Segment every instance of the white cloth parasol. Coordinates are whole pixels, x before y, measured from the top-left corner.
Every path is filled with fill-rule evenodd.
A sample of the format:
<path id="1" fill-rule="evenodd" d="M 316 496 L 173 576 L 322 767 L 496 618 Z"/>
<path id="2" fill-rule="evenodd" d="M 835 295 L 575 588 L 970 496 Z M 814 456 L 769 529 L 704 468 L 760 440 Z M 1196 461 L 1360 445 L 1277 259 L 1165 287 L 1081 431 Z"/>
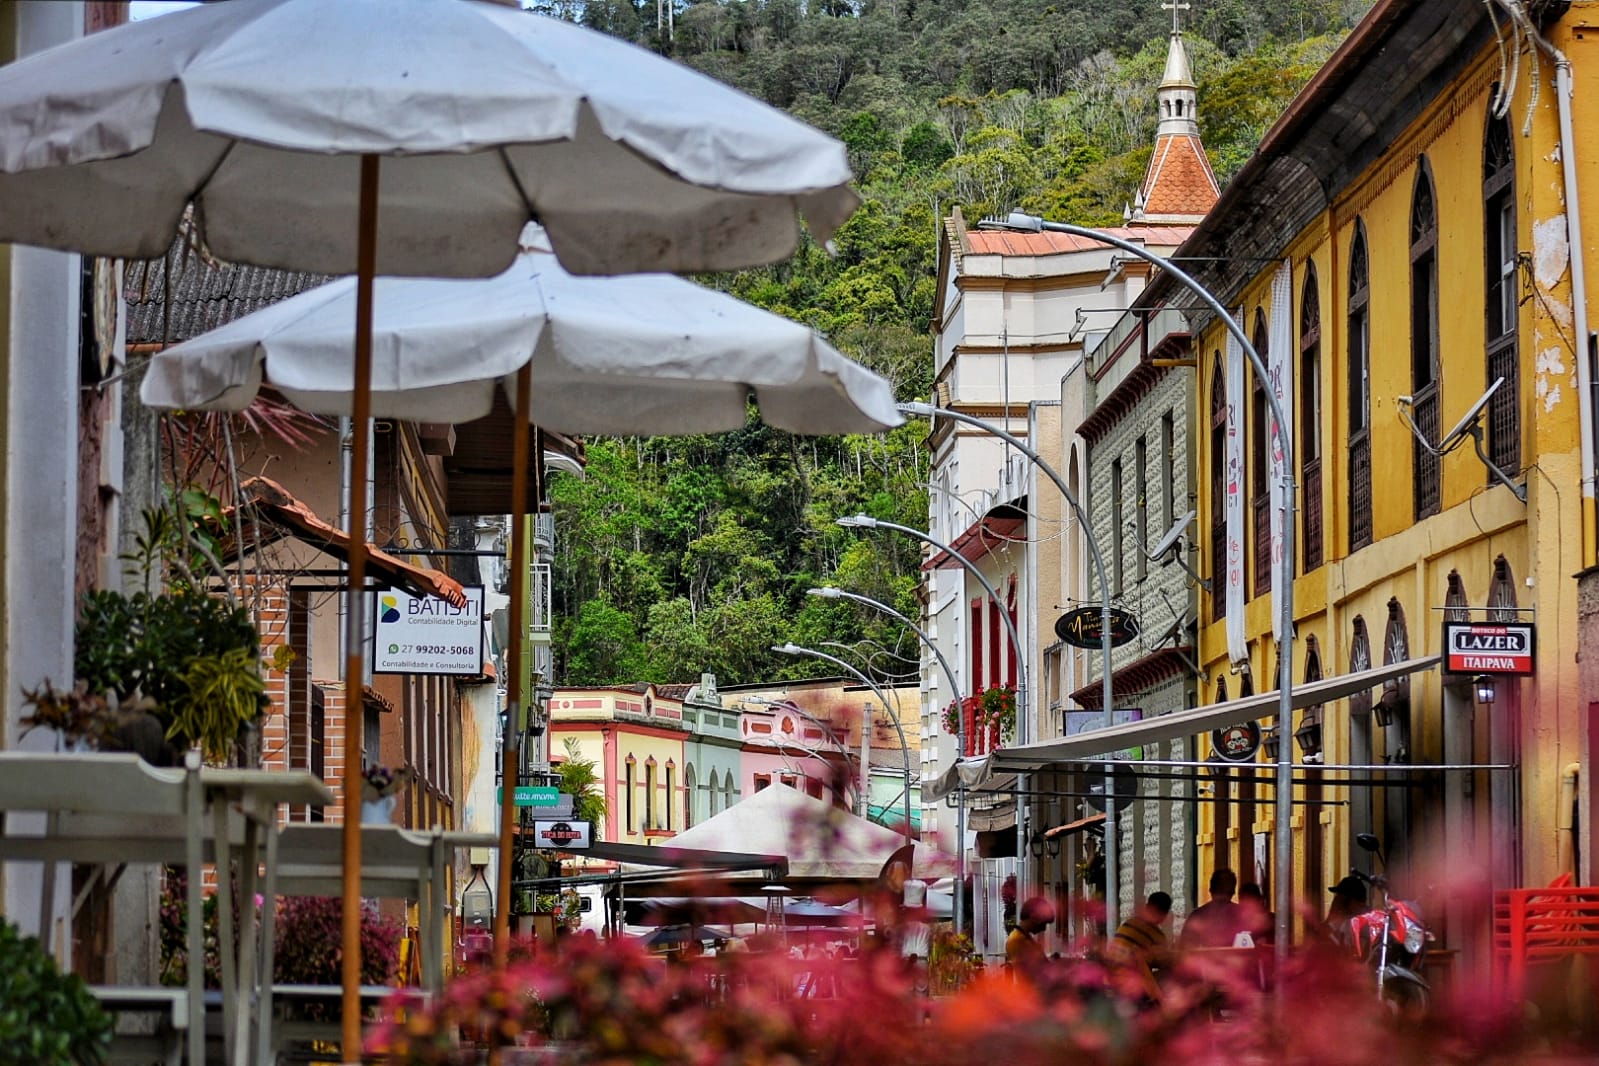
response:
<path id="1" fill-rule="evenodd" d="M 549 252 L 525 251 L 507 272 L 489 280 L 379 279 L 374 290 L 372 405 L 375 416 L 459 424 L 488 414 L 497 385 L 513 391 L 515 373 L 532 360 L 532 422 L 547 429 L 576 433 L 629 434 L 705 433 L 743 427 L 751 394 L 769 425 L 814 435 L 878 431 L 901 423 L 890 384 L 842 355 L 809 328 L 669 274 L 597 278 L 571 276 Z M 266 308 L 162 352 L 152 360 L 140 393 L 147 406 L 169 409 L 244 409 L 267 382 L 299 408 L 321 414 L 348 414 L 351 400 L 350 356 L 355 294 L 354 279 L 342 279 Z"/>

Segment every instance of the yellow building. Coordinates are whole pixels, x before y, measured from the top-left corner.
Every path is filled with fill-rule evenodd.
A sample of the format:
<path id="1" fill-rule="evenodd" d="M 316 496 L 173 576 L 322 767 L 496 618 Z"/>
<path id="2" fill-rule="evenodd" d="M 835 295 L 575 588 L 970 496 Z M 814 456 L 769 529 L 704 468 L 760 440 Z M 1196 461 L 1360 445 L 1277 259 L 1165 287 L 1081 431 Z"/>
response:
<path id="1" fill-rule="evenodd" d="M 1562 138 L 1561 111 L 1599 92 L 1599 57 L 1576 28 L 1599 15 L 1599 3 L 1541 5 L 1544 23 L 1513 36 L 1509 13 L 1473 0 L 1381 0 L 1275 126 L 1178 257 L 1232 311 L 1274 369 L 1291 422 L 1300 506 L 1294 533 L 1294 683 L 1418 660 L 1414 672 L 1333 703 L 1301 709 L 1290 729 L 1297 762 L 1399 769 L 1299 772 L 1293 820 L 1296 898 L 1324 911 L 1328 885 L 1375 860 L 1352 844 L 1355 833 L 1374 832 L 1387 847 L 1387 872 L 1401 894 L 1421 899 L 1435 931 L 1473 967 L 1485 962 L 1486 889 L 1542 884 L 1574 865 L 1572 764 L 1589 780 L 1577 671 L 1577 573 L 1593 563 L 1588 411 L 1584 395 L 1587 285 L 1570 253 L 1580 196 L 1599 195 L 1591 154 Z M 1199 612 L 1202 704 L 1275 689 L 1271 442 L 1265 396 L 1215 317 L 1194 317 L 1200 567 L 1212 583 Z M 1224 864 L 1246 881 L 1271 881 L 1275 823 L 1267 767 L 1214 773 L 1199 816 L 1200 879 Z M 1513 644 L 1525 623 L 1537 631 L 1528 677 L 1488 673 L 1522 663 L 1511 648 L 1455 674 L 1442 670 L 1446 620 L 1494 624 Z M 1557 50 L 1570 57 L 1575 97 L 1551 90 Z M 1195 306 L 1168 276 L 1150 288 L 1154 299 Z M 1511 765 L 1515 770 L 1423 770 L 1441 766 Z"/>

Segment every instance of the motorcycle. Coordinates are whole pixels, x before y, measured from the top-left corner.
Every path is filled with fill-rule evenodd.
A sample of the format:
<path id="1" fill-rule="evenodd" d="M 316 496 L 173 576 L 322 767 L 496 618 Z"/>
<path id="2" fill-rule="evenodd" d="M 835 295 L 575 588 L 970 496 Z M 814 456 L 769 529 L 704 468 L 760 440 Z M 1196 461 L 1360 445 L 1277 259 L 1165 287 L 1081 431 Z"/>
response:
<path id="1" fill-rule="evenodd" d="M 1351 874 L 1382 895 L 1380 905 L 1374 901 L 1370 909 L 1349 919 L 1351 939 L 1356 956 L 1374 972 L 1378 998 L 1400 1016 L 1413 1016 L 1426 1011 L 1430 998 L 1430 986 L 1420 974 L 1428 945 L 1435 937 L 1427 929 L 1415 905 L 1392 896 L 1386 877 L 1352 870 Z M 1380 843 L 1374 835 L 1362 832 L 1356 836 L 1357 845 L 1383 859 Z"/>

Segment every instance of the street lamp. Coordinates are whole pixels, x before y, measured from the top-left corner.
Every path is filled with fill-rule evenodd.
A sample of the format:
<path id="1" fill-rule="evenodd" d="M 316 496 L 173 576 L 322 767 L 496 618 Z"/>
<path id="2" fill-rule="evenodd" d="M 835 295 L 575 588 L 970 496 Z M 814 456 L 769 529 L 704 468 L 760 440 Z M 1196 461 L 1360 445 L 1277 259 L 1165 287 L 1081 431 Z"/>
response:
<path id="1" fill-rule="evenodd" d="M 1077 498 L 1057 471 L 1030 446 L 1013 435 L 967 413 L 923 403 L 905 403 L 897 406 L 902 413 L 925 416 L 934 419 L 941 417 L 978 428 L 998 438 L 1024 455 L 1053 482 L 1076 517 L 1085 537 L 1100 586 L 1101 601 L 1102 702 L 1106 729 L 1114 726 L 1111 593 L 1104 557 L 1093 531 L 1093 525 Z M 1119 926 L 1119 833 L 1112 805 L 1107 803 L 1105 830 L 1105 852 L 1107 924 L 1113 930 Z M 1106 796 L 1114 795 L 1110 763 L 1106 763 Z M 1018 699 L 1018 705 L 1025 708 L 1025 702 Z M 1018 656 L 1025 654 L 1018 646 Z"/>
<path id="2" fill-rule="evenodd" d="M 835 518 L 836 524 L 849 528 L 888 529 L 910 536 L 946 553 L 962 565 L 996 604 L 1003 602 L 994 586 L 975 564 L 960 554 L 956 549 L 925 532 L 893 522 L 877 519 L 864 514 Z M 1026 716 L 1028 686 L 1026 653 L 1015 623 L 1007 610 L 1000 610 L 999 615 L 1005 626 L 1016 653 L 1018 676 L 1016 699 L 1018 710 L 1018 732 Z M 1019 868 L 1025 870 L 1024 858 L 1026 843 L 1024 832 L 1025 821 L 1020 815 L 1020 804 L 1018 801 L 1017 834 L 1017 855 Z M 1018 775 L 1018 793 L 1025 790 L 1025 775 Z M 960 844 L 964 851 L 964 838 Z"/>
<path id="3" fill-rule="evenodd" d="M 909 618 L 883 602 L 860 594 L 829 586 L 808 589 L 806 594 L 826 599 L 844 599 L 870 606 L 899 621 L 913 632 L 932 651 L 948 679 L 957 711 L 957 731 L 956 736 L 957 758 L 964 752 L 964 710 L 959 682 L 951 665 L 938 646 L 923 629 Z M 965 791 L 962 783 L 957 789 L 957 847 L 958 885 L 953 902 L 953 922 L 956 934 L 963 932 L 965 872 Z"/>
<path id="4" fill-rule="evenodd" d="M 1292 655 L 1282 654 L 1282 648 L 1292 641 L 1293 603 L 1295 484 L 1293 478 L 1293 444 L 1281 402 L 1272 388 L 1262 390 L 1273 420 L 1272 431 L 1281 450 L 1280 487 L 1283 502 L 1282 549 L 1278 575 L 1277 632 L 1279 679 L 1279 728 L 1285 728 L 1292 720 Z M 1020 212 L 1012 212 L 1000 226 L 1033 233 L 1045 230 L 1078 236 L 1123 250 L 1163 270 L 1199 298 L 1224 325 L 1243 350 L 1260 382 L 1271 381 L 1269 370 L 1240 325 L 1211 292 L 1169 260 L 1156 256 L 1143 246 L 1108 233 L 1071 224 L 1052 222 Z M 1292 924 L 1292 751 L 1290 745 L 1280 744 L 1275 773 L 1276 871 L 1274 891 L 1276 917 L 1275 950 L 1278 974 L 1286 972 Z"/>
<path id="5" fill-rule="evenodd" d="M 904 783 L 903 793 L 904 817 L 904 834 L 908 843 L 913 840 L 911 814 L 911 766 L 908 746 L 898 714 L 893 711 L 890 703 L 880 686 L 846 661 L 827 653 L 789 643 L 773 646 L 771 650 L 786 655 L 815 657 L 836 665 L 869 687 L 882 703 L 894 723 L 902 748 Z M 867 738 L 865 746 L 869 747 L 872 724 L 870 712 L 863 714 L 863 732 Z M 869 781 L 865 779 L 866 766 L 863 762 L 862 793 L 869 793 Z M 866 805 L 869 812 L 869 801 Z"/>

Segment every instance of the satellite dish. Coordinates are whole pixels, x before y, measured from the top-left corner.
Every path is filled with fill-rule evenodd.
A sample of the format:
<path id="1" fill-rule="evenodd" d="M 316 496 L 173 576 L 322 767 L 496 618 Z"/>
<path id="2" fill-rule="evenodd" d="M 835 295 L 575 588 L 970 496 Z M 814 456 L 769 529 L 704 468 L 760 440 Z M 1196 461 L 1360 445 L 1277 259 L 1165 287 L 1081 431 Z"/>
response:
<path id="1" fill-rule="evenodd" d="M 1451 430 L 1440 439 L 1438 446 L 1440 452 L 1446 450 L 1458 439 L 1467 433 L 1471 426 L 1480 415 L 1490 399 L 1504 383 L 1504 377 L 1498 377 L 1482 396 L 1476 401 Z"/>
<path id="2" fill-rule="evenodd" d="M 1191 509 L 1178 519 L 1157 544 L 1148 554 L 1151 559 L 1159 558 L 1172 549 L 1185 530 L 1197 515 L 1197 511 Z"/>

